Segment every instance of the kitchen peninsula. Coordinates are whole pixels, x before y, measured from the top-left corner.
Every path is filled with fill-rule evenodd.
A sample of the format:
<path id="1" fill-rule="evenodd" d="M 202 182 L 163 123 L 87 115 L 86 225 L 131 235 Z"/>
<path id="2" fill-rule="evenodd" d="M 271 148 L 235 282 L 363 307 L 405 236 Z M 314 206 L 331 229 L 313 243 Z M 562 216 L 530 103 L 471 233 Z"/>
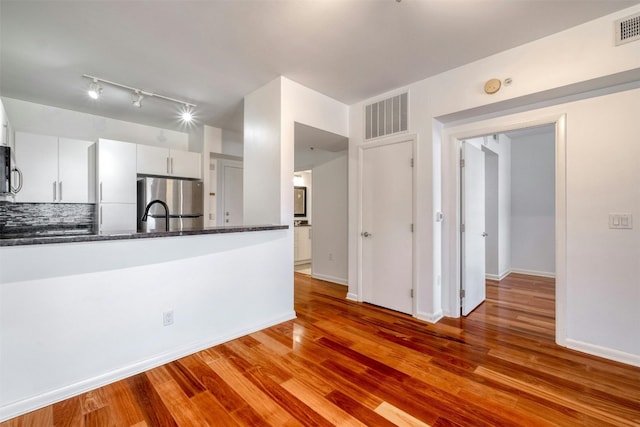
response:
<path id="1" fill-rule="evenodd" d="M 212 228 L 194 231 L 0 239 L 0 322 L 2 326 L 0 340 L 0 394 L 3 402 L 13 402 L 3 407 L 3 418 L 51 403 L 137 373 L 220 343 L 293 318 L 292 263 L 280 262 L 284 253 L 292 258 L 291 231 L 287 225 Z"/>

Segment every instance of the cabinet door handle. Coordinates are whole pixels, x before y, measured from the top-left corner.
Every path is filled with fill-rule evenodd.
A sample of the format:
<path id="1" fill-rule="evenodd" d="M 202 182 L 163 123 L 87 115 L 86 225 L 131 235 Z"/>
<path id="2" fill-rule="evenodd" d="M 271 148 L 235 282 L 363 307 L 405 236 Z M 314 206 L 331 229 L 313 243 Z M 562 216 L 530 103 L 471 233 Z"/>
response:
<path id="1" fill-rule="evenodd" d="M 99 196 L 101 202 L 103 199 L 103 187 L 102 182 L 100 182 L 99 187 L 99 194 L 100 192 Z"/>
<path id="2" fill-rule="evenodd" d="M 173 164 L 173 159 L 171 156 L 170 161 L 171 168 L 170 172 L 172 175 L 174 171 Z"/>
<path id="3" fill-rule="evenodd" d="M 59 181 L 58 186 L 59 187 L 58 196 L 59 201 L 62 201 L 63 197 L 62 188 L 62 181 Z"/>
<path id="4" fill-rule="evenodd" d="M 166 166 L 167 172 L 169 175 L 170 171 L 170 159 L 168 156 L 166 160 Z"/>
<path id="5" fill-rule="evenodd" d="M 55 180 L 53 183 L 53 200 L 54 202 L 57 201 L 57 183 Z"/>
<path id="6" fill-rule="evenodd" d="M 103 208 L 104 207 L 100 206 L 99 217 L 99 222 L 100 226 L 102 226 L 103 220 L 102 210 Z"/>

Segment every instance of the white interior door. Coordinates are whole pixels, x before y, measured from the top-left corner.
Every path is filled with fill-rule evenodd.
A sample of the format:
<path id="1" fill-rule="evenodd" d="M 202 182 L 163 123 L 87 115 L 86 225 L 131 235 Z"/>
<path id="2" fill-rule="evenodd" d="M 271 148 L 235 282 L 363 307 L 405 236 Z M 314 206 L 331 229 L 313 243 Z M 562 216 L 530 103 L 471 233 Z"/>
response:
<path id="1" fill-rule="evenodd" d="M 362 222 L 361 237 L 362 259 L 362 289 L 363 301 L 412 315 L 413 261 L 413 236 L 412 232 L 413 214 L 413 141 L 401 142 L 364 149 L 362 157 Z"/>
<path id="2" fill-rule="evenodd" d="M 222 164 L 222 171 L 223 177 L 222 182 L 223 186 L 222 197 L 222 216 L 218 216 L 223 221 L 222 225 L 227 225 L 234 226 L 243 224 L 243 167 L 238 165 Z"/>
<path id="3" fill-rule="evenodd" d="M 464 162 L 461 168 L 462 219 L 461 236 L 462 258 L 461 303 L 462 315 L 466 316 L 486 299 L 485 285 L 485 199 L 485 153 L 479 148 L 463 141 L 462 148 L 462 157 Z"/>

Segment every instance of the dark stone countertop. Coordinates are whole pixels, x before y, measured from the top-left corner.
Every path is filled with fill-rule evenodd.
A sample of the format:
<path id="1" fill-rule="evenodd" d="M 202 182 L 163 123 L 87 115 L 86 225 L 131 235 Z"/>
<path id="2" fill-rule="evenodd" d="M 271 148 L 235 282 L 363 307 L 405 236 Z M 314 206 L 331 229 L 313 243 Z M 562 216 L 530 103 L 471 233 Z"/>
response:
<path id="1" fill-rule="evenodd" d="M 210 234 L 234 233 L 273 230 L 288 229 L 289 225 L 243 225 L 241 226 L 223 226 L 189 230 L 163 232 L 113 232 L 106 234 L 60 235 L 54 236 L 26 236 L 17 238 L 13 235 L 9 238 L 0 236 L 0 247 L 5 246 L 18 246 L 43 244 L 66 243 L 105 241 L 156 238 Z"/>

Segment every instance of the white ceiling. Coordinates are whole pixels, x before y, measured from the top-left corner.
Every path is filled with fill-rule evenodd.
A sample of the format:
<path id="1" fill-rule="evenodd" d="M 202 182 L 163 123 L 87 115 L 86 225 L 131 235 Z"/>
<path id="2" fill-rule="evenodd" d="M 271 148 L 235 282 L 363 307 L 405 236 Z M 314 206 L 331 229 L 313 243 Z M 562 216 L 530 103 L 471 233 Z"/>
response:
<path id="1" fill-rule="evenodd" d="M 197 104 L 197 123 L 236 130 L 242 130 L 242 101 L 244 96 L 280 75 L 348 104 L 355 102 L 582 23 L 640 2 L 636 0 L 367 0 L 119 1 L 0 1 L 0 95 L 169 129 L 184 130 L 175 116 L 176 105 L 156 99 L 145 99 L 142 110 L 131 107 L 131 93 L 106 86 L 99 102 L 89 101 L 85 92 L 89 82 L 81 77 L 84 73 Z"/>

